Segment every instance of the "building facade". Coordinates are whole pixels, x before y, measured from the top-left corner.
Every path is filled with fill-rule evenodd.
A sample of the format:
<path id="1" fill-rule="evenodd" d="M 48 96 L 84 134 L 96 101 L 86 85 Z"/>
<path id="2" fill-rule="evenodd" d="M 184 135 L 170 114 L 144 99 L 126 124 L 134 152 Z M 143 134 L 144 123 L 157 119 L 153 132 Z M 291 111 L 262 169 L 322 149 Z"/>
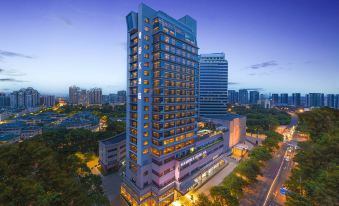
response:
<path id="1" fill-rule="evenodd" d="M 248 90 L 246 89 L 240 89 L 239 92 L 239 104 L 245 105 L 249 103 Z"/>
<path id="2" fill-rule="evenodd" d="M 307 96 L 306 103 L 307 101 L 307 107 L 323 107 L 324 105 L 324 94 L 322 93 L 309 93 Z"/>
<path id="3" fill-rule="evenodd" d="M 335 108 L 335 95 L 333 94 L 327 94 L 326 99 L 326 106 L 331 108 Z"/>
<path id="4" fill-rule="evenodd" d="M 88 91 L 89 100 L 89 104 L 94 105 L 101 105 L 102 103 L 102 89 L 100 88 L 93 88 Z"/>
<path id="5" fill-rule="evenodd" d="M 249 96 L 249 103 L 252 104 L 258 104 L 259 96 L 259 92 L 257 91 L 250 91 Z"/>
<path id="6" fill-rule="evenodd" d="M 288 93 L 281 93 L 280 96 L 280 105 L 286 105 L 284 106 L 288 105 Z"/>
<path id="7" fill-rule="evenodd" d="M 302 106 L 301 105 L 301 94 L 299 93 L 292 93 L 292 105 L 296 107 Z"/>
<path id="8" fill-rule="evenodd" d="M 227 105 L 228 75 L 228 63 L 226 59 L 224 53 L 213 53 L 211 54 L 201 54 L 199 57 L 199 94 L 199 115 L 205 117 L 211 117 L 219 115 L 227 115 Z"/>
<path id="9" fill-rule="evenodd" d="M 279 94 L 272 94 L 271 96 L 273 106 L 274 105 L 278 105 L 279 103 Z"/>
<path id="10" fill-rule="evenodd" d="M 239 102 L 239 93 L 237 91 L 233 90 L 228 90 L 228 103 L 233 104 L 235 104 Z"/>
<path id="11" fill-rule="evenodd" d="M 104 140 L 99 141 L 99 162 L 102 167 L 105 171 L 108 171 L 114 169 L 118 169 L 121 165 L 125 164 L 126 152 L 126 133 L 123 133 Z"/>
<path id="12" fill-rule="evenodd" d="M 175 159 L 183 158 L 193 151 L 197 131 L 196 122 L 197 115 L 196 92 L 196 77 L 198 69 L 198 49 L 196 39 L 196 21 L 188 15 L 178 19 L 174 19 L 163 12 L 154 10 L 144 4 L 140 4 L 138 11 L 129 13 L 126 18 L 127 22 L 128 62 L 127 76 L 128 76 L 126 131 L 127 138 L 126 149 L 126 173 L 121 189 L 122 196 L 132 205 L 169 205 L 174 199 L 175 191 L 188 189 L 180 187 L 179 179 L 182 179 L 182 174 L 176 165 L 180 164 Z"/>

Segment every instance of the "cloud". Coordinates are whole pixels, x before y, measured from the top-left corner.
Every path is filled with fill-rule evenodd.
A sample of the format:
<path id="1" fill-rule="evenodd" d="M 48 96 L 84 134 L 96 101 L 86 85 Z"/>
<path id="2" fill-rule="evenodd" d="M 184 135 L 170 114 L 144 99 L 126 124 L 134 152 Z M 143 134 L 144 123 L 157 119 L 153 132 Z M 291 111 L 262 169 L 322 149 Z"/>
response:
<path id="1" fill-rule="evenodd" d="M 0 78 L 0 82 L 26 82 L 28 81 L 19 80 L 12 78 Z"/>
<path id="2" fill-rule="evenodd" d="M 262 88 L 245 88 L 246 90 L 255 91 L 264 91 L 264 89 Z"/>
<path id="3" fill-rule="evenodd" d="M 27 75 L 25 73 L 21 73 L 15 70 L 7 70 L 0 68 L 0 74 L 7 76 L 23 76 Z"/>
<path id="4" fill-rule="evenodd" d="M 228 85 L 236 85 L 240 83 L 234 82 L 228 82 Z"/>
<path id="5" fill-rule="evenodd" d="M 4 58 L 5 57 L 17 57 L 31 59 L 34 57 L 27 55 L 19 53 L 13 52 L 2 50 L 0 50 L 0 59 Z"/>
<path id="6" fill-rule="evenodd" d="M 255 70 L 264 68 L 273 66 L 277 66 L 278 65 L 277 61 L 273 60 L 269 61 L 268 61 L 257 64 L 252 65 L 247 68 L 252 69 L 254 69 Z"/>

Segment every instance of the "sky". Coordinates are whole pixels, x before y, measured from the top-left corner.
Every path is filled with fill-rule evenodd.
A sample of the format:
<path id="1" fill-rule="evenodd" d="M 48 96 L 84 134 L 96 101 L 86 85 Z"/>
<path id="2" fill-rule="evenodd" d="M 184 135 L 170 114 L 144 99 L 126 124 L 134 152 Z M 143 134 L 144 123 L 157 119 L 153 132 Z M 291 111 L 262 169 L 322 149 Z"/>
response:
<path id="1" fill-rule="evenodd" d="M 175 18 L 179 18 L 187 14 L 196 19 L 198 24 L 197 39 L 200 53 L 224 52 L 229 63 L 229 89 L 245 88 L 258 90 L 264 93 L 277 92 L 298 92 L 305 93 L 312 92 L 339 93 L 339 0 L 173 0 L 146 0 L 142 2 L 157 10 L 161 10 Z M 104 94 L 115 92 L 126 88 L 126 61 L 127 57 L 126 44 L 127 38 L 125 16 L 131 11 L 137 11 L 138 5 L 142 1 L 134 0 L 36 0 L 32 1 L 20 0 L 0 0 L 0 92 L 7 92 L 29 86 L 36 88 L 43 94 L 52 94 L 63 95 L 67 94 L 69 86 L 76 85 L 84 88 L 101 87 Z"/>

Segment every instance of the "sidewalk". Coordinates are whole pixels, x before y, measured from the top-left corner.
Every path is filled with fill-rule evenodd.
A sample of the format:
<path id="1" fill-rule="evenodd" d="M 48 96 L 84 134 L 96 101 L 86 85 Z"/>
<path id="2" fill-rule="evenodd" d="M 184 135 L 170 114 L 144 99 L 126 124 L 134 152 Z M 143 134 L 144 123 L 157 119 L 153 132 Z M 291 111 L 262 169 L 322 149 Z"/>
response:
<path id="1" fill-rule="evenodd" d="M 233 159 L 232 161 L 228 161 L 228 165 L 220 171 L 214 176 L 210 179 L 194 192 L 195 193 L 204 193 L 205 195 L 209 195 L 210 189 L 214 186 L 221 184 L 224 178 L 230 174 L 234 169 L 237 165 Z"/>

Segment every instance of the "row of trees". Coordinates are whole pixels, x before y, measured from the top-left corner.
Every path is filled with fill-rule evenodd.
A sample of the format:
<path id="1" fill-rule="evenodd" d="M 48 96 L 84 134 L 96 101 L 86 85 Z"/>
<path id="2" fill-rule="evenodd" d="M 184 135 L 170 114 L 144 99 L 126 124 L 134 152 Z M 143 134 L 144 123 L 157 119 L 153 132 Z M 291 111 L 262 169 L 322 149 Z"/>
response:
<path id="1" fill-rule="evenodd" d="M 198 200 L 195 204 L 197 206 L 235 206 L 239 205 L 239 200 L 243 194 L 243 189 L 247 186 L 257 181 L 257 176 L 262 174 L 260 169 L 264 164 L 264 162 L 268 160 L 272 157 L 271 153 L 277 148 L 279 147 L 279 142 L 283 140 L 282 135 L 272 131 L 265 132 L 267 138 L 264 140 L 262 145 L 255 148 L 250 152 L 249 158 L 239 163 L 239 164 L 234 170 L 231 174 L 224 178 L 222 184 L 211 188 L 210 193 L 211 198 L 208 198 L 205 194 L 200 194 Z"/>
<path id="2" fill-rule="evenodd" d="M 308 133 L 311 137 L 309 141 L 305 142 L 299 144 L 300 150 L 294 159 L 297 165 L 292 171 L 292 174 L 287 184 L 289 192 L 287 196 L 287 200 L 286 205 L 293 206 L 297 206 L 339 205 L 339 158 L 338 154 L 339 148 L 339 110 L 326 108 L 322 108 L 303 113 L 299 115 L 299 124 L 298 128 L 300 131 Z"/>

